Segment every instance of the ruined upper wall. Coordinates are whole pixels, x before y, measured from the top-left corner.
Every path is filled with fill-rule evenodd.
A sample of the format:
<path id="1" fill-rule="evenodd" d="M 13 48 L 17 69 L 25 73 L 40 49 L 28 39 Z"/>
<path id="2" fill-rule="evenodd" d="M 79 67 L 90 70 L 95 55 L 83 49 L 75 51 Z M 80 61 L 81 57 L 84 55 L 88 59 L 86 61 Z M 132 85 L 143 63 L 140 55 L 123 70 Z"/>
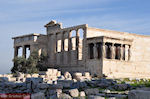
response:
<path id="1" fill-rule="evenodd" d="M 54 20 L 51 21 L 47 24 L 45 26 L 47 30 L 47 35 L 52 34 L 57 34 L 55 33 L 59 34 L 57 33 L 68 32 L 72 32 L 70 31 L 74 30 L 84 29 L 89 26 L 86 24 L 74 26 L 66 28 L 64 28 L 62 27 L 62 23 L 58 23 Z"/>
<path id="2" fill-rule="evenodd" d="M 52 34 L 53 32 L 54 31 L 62 29 L 62 23 L 58 23 L 54 20 L 51 21 L 43 27 L 46 27 L 47 29 L 47 34 Z"/>

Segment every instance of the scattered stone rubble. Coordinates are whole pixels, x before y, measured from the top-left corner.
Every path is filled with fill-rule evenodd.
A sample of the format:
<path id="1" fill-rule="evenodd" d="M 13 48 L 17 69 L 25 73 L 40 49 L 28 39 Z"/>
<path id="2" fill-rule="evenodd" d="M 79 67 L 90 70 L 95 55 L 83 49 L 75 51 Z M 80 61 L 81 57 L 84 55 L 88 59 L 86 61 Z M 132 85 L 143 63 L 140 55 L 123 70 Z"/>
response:
<path id="1" fill-rule="evenodd" d="M 68 72 L 64 73 L 64 75 L 61 75 L 61 72 L 56 69 L 48 69 L 45 75 L 33 74 L 32 75 L 28 74 L 25 74 L 19 73 L 16 78 L 15 76 L 11 74 L 4 75 L 0 75 L 0 93 L 31 93 L 32 95 L 32 99 L 44 99 L 43 97 L 45 97 L 45 99 L 104 99 L 107 97 L 107 99 L 125 99 L 128 97 L 131 99 L 135 99 L 137 98 L 132 98 L 140 92 L 141 91 L 135 92 L 137 91 L 131 91 L 129 92 L 129 90 L 134 89 L 133 87 L 128 84 L 119 84 L 115 81 L 114 80 L 101 78 L 101 79 L 91 77 L 90 73 L 86 72 L 84 73 L 74 73 L 73 76 Z M 147 95 L 147 97 L 150 97 L 150 96 Z M 128 94 L 128 92 L 129 93 L 129 97 Z M 141 93 L 141 94 L 145 95 L 142 93 Z"/>

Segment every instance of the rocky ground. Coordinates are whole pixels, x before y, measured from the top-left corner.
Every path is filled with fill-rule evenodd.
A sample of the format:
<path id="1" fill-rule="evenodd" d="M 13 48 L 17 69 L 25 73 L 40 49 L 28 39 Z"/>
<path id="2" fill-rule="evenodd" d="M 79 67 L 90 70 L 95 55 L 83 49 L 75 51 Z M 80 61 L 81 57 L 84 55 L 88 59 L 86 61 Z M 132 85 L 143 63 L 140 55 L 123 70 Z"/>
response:
<path id="1" fill-rule="evenodd" d="M 92 78 L 88 72 L 84 73 L 76 73 L 72 75 L 68 72 L 67 72 L 63 75 L 61 75 L 61 72 L 55 69 L 49 69 L 46 73 L 45 75 L 33 74 L 34 75 L 25 74 L 21 74 L 21 73 L 15 77 L 11 74 L 3 75 L 1 75 L 0 80 L 0 93 L 31 93 L 33 98 L 31 99 L 43 99 L 45 96 L 45 99 L 129 99 L 136 99 L 135 96 L 136 97 L 140 97 L 142 98 L 137 98 L 138 99 L 150 99 L 149 93 L 148 95 L 149 89 L 149 80 L 137 79 L 117 79 L 97 78 Z M 141 96 L 146 94 L 144 93 L 147 92 L 145 97 L 147 96 L 147 98 L 143 98 Z"/>

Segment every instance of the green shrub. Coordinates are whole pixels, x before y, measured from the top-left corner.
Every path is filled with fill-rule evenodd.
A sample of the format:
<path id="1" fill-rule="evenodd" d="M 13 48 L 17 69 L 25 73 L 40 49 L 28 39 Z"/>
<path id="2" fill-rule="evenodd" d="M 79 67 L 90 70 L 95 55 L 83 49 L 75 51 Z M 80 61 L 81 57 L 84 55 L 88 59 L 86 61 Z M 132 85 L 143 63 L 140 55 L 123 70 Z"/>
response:
<path id="1" fill-rule="evenodd" d="M 47 69 L 45 65 L 47 63 L 48 55 L 46 53 L 42 52 L 40 56 L 38 52 L 39 51 L 34 51 L 30 54 L 29 58 L 25 59 L 27 58 L 21 57 L 16 57 L 13 59 L 14 65 L 11 70 L 12 73 L 16 73 L 19 72 L 32 74 L 33 73 L 37 73 L 42 70 L 46 70 Z"/>

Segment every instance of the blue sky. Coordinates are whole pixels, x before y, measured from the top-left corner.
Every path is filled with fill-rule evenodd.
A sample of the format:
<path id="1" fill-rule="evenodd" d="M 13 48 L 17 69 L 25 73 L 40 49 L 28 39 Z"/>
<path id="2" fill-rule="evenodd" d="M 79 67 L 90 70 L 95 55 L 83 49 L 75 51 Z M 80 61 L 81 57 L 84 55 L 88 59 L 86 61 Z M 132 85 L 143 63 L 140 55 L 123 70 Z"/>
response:
<path id="1" fill-rule="evenodd" d="M 74 25 L 83 24 L 89 24 L 89 26 L 99 28 L 129 32 L 140 34 L 150 35 L 150 0 L 0 0 L 0 45 L 1 43 L 0 50 L 0 73 L 8 73 L 10 72 L 10 68 L 14 65 L 12 64 L 13 52 L 13 42 L 12 37 L 24 34 L 35 33 L 41 33 L 45 34 L 46 32 L 44 26 L 47 23 L 51 20 L 57 20 L 58 22 L 62 22 L 64 27 L 69 27 Z"/>

